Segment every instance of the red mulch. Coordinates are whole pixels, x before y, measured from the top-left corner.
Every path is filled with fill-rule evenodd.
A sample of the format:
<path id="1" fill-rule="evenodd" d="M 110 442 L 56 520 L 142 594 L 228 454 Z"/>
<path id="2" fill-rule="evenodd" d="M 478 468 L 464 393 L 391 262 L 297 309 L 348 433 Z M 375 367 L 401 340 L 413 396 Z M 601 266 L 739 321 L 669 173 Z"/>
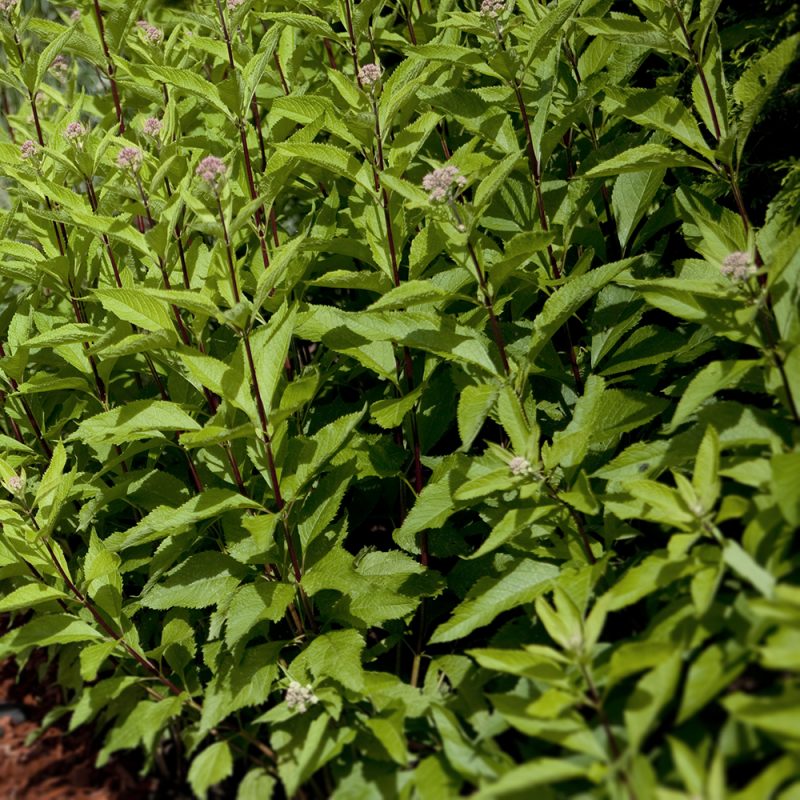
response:
<path id="1" fill-rule="evenodd" d="M 0 800 L 142 800 L 169 796 L 167 792 L 159 792 L 158 781 L 154 779 L 142 779 L 122 761 L 114 760 L 100 770 L 93 768 L 99 743 L 92 740 L 92 732 L 87 729 L 68 734 L 57 724 L 29 746 L 25 744 L 27 736 L 37 729 L 39 722 L 48 711 L 60 703 L 60 691 L 52 679 L 42 681 L 37 668 L 43 662 L 34 658 L 20 673 L 13 660 L 0 664 L 0 704 L 8 704 L 0 708 Z M 11 708 L 24 712 L 26 719 L 16 723 L 4 711 Z"/>

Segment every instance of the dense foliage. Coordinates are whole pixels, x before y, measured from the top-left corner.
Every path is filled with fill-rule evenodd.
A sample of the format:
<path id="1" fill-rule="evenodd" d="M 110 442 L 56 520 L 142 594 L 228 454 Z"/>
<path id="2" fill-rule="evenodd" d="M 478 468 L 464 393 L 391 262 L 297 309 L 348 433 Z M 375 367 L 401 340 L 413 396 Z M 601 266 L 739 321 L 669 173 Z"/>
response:
<path id="1" fill-rule="evenodd" d="M 0 639 L 0 659 L 47 649 L 65 698 L 49 721 L 96 726 L 102 763 L 122 749 L 141 748 L 145 767 L 183 774 L 197 796 L 378 798 L 535 797 L 788 799 L 800 793 L 800 592 L 796 537 L 800 521 L 800 172 L 787 146 L 797 88 L 770 106 L 800 47 L 794 4 L 767 2 L 749 15 L 720 0 L 441 0 L 361 0 L 43 3 L 0 0 L 3 39 L 0 250 L 0 525 L 0 612 L 13 615 L 13 628 Z M 758 126 L 777 112 L 784 125 Z"/>

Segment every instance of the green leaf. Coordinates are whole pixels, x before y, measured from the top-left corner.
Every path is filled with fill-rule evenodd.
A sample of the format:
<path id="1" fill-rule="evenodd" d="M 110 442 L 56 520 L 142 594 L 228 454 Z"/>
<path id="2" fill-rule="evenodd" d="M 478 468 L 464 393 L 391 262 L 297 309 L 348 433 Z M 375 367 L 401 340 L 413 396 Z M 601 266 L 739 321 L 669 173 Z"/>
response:
<path id="1" fill-rule="evenodd" d="M 529 603 L 549 588 L 551 580 L 558 575 L 559 570 L 556 566 L 531 559 L 518 561 L 504 574 L 498 578 L 486 576 L 478 580 L 468 593 L 464 601 L 455 608 L 451 617 L 437 628 L 430 639 L 430 644 L 453 641 L 464 637 L 476 629 L 489 624 L 500 614 L 525 603 Z"/>
<path id="2" fill-rule="evenodd" d="M 542 310 L 537 316 L 534 323 L 529 351 L 529 358 L 534 359 L 551 339 L 558 329 L 604 286 L 616 278 L 620 273 L 631 268 L 639 259 L 633 258 L 611 263 L 569 279 L 547 299 Z"/>
<path id="3" fill-rule="evenodd" d="M 480 384 L 466 386 L 459 397 L 457 412 L 457 418 L 459 434 L 462 439 L 462 450 L 468 450 L 483 426 L 487 417 L 495 402 L 499 389 L 493 384 Z"/>
<path id="4" fill-rule="evenodd" d="M 59 590 L 41 583 L 29 583 L 6 594 L 0 601 L 0 613 L 5 613 L 22 609 L 32 608 L 41 604 L 61 599 L 67 599 L 68 595 Z"/>
<path id="5" fill-rule="evenodd" d="M 158 66 L 150 64 L 142 72 L 142 77 L 156 80 L 167 84 L 210 104 L 215 109 L 229 118 L 233 118 L 232 112 L 222 99 L 218 89 L 214 84 L 204 78 L 195 70 L 165 66 Z"/>
<path id="6" fill-rule="evenodd" d="M 209 519 L 217 519 L 227 512 L 248 509 L 257 510 L 262 508 L 258 503 L 236 492 L 224 489 L 214 488 L 202 492 L 176 508 L 163 505 L 159 505 L 128 530 L 111 534 L 104 542 L 106 547 L 114 551 L 119 551 L 153 541 L 157 541 L 188 529 L 200 522 Z"/>
<path id="7" fill-rule="evenodd" d="M 707 162 L 700 160 L 681 151 L 660 144 L 650 143 L 627 149 L 623 154 L 615 156 L 592 168 L 585 173 L 586 177 L 612 177 L 624 173 L 646 170 L 686 167 L 698 169 L 709 172 L 714 172 L 714 168 Z"/>
<path id="8" fill-rule="evenodd" d="M 795 60 L 800 44 L 800 34 L 795 34 L 780 42 L 776 47 L 748 66 L 733 88 L 733 97 L 742 109 L 737 128 L 737 158 L 741 160 L 747 139 L 765 105 L 778 85 L 784 73 Z"/>
<path id="9" fill-rule="evenodd" d="M 187 779 L 196 797 L 205 800 L 209 788 L 223 781 L 233 773 L 233 758 L 229 744 L 225 741 L 219 741 L 210 745 L 194 758 L 190 766 Z"/>
<path id="10" fill-rule="evenodd" d="M 279 153 L 322 168 L 347 178 L 363 187 L 370 193 L 374 192 L 374 186 L 370 184 L 357 159 L 346 151 L 334 145 L 321 143 L 306 143 L 304 144 L 279 144 L 275 146 Z"/>
<path id="11" fill-rule="evenodd" d="M 75 31 L 74 27 L 64 28 L 60 26 L 61 31 L 52 42 L 46 46 L 38 56 L 36 64 L 36 70 L 35 79 L 30 89 L 34 95 L 45 77 L 55 57 L 63 52 L 65 48 Z"/>
<path id="12" fill-rule="evenodd" d="M 132 401 L 126 405 L 88 418 L 80 423 L 75 433 L 70 436 L 69 440 L 77 439 L 88 444 L 122 444 L 126 442 L 153 437 L 164 431 L 200 430 L 200 425 L 175 403 L 155 400 Z"/>
<path id="13" fill-rule="evenodd" d="M 800 484 L 800 452 L 796 452 L 777 454 L 771 458 L 772 474 L 772 494 L 785 519 L 796 529 L 800 524 L 800 492 L 798 488 Z"/>
<path id="14" fill-rule="evenodd" d="M 647 733 L 653 728 L 661 711 L 672 698 L 678 683 L 682 667 L 683 653 L 678 649 L 676 652 L 657 666 L 641 679 L 637 683 L 625 706 L 624 717 L 631 747 L 638 750 L 641 746 Z"/>
<path id="15" fill-rule="evenodd" d="M 259 622 L 266 620 L 277 622 L 281 619 L 294 598 L 295 590 L 291 584 L 260 580 L 255 583 L 243 585 L 236 591 L 231 600 L 226 619 L 226 644 L 231 649 L 248 636 Z"/>
<path id="16" fill-rule="evenodd" d="M 154 585 L 143 595 L 141 602 L 144 607 L 163 610 L 175 607 L 199 609 L 208 607 L 227 599 L 239 584 L 246 571 L 241 565 L 225 554 L 214 551 L 206 551 L 191 556 L 169 572 L 161 583 Z"/>
<path id="17" fill-rule="evenodd" d="M 665 429 L 666 433 L 671 433 L 690 418 L 708 399 L 721 390 L 737 386 L 748 373 L 760 365 L 760 361 L 746 360 L 744 361 L 718 361 L 708 364 L 697 373 L 683 392 L 680 398 L 671 421 Z"/>
<path id="18" fill-rule="evenodd" d="M 25 652 L 28 648 L 41 648 L 56 644 L 101 640 L 105 637 L 85 622 L 67 614 L 48 614 L 35 617 L 22 626 L 10 631 L 0 638 L 0 658 L 6 659 L 11 655 Z"/>
<path id="19" fill-rule="evenodd" d="M 612 206 L 619 242 L 624 251 L 628 245 L 637 226 L 649 211 L 656 195 L 663 184 L 666 170 L 657 168 L 647 170 L 626 172 L 617 177 L 612 192 Z"/>
<path id="20" fill-rule="evenodd" d="M 289 675 L 303 684 L 309 674 L 319 681 L 325 679 L 334 680 L 345 688 L 355 692 L 363 691 L 364 684 L 364 673 L 362 663 L 362 654 L 365 644 L 360 634 L 351 629 L 329 632 L 319 636 L 289 665 Z"/>
<path id="21" fill-rule="evenodd" d="M 145 330 L 154 332 L 161 331 L 174 332 L 173 323 L 166 303 L 156 298 L 144 289 L 128 288 L 108 288 L 95 290 L 94 295 L 106 310 L 118 317 Z"/>
<path id="22" fill-rule="evenodd" d="M 496 781 L 485 787 L 473 795 L 474 800 L 499 800 L 503 798 L 518 798 L 536 786 L 548 786 L 556 783 L 585 777 L 587 772 L 586 766 L 565 758 L 556 758 L 542 757 L 511 769 Z"/>

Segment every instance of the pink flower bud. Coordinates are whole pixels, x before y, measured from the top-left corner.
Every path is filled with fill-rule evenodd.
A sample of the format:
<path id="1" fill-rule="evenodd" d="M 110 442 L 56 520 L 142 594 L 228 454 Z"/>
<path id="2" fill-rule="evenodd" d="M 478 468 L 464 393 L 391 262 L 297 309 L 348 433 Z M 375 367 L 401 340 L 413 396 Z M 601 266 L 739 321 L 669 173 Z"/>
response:
<path id="1" fill-rule="evenodd" d="M 437 202 L 445 200 L 454 196 L 458 189 L 462 188 L 466 184 L 466 180 L 460 173 L 457 167 L 450 165 L 434 170 L 426 175 L 423 179 L 422 184 L 423 188 L 429 193 L 429 199 L 433 202 Z"/>
<path id="2" fill-rule="evenodd" d="M 380 80 L 382 72 L 378 63 L 372 63 L 362 66 L 358 74 L 359 82 L 364 86 L 370 87 L 376 84 Z"/>
<path id="3" fill-rule="evenodd" d="M 211 187 L 216 190 L 221 179 L 226 175 L 227 169 L 223 160 L 213 156 L 208 156 L 201 160 L 196 170 L 196 174 Z"/>
<path id="4" fill-rule="evenodd" d="M 77 121 L 68 124 L 65 130 L 64 135 L 67 140 L 80 146 L 80 140 L 85 136 L 86 132 L 84 125 L 81 122 Z"/>
<path id="5" fill-rule="evenodd" d="M 39 145 L 32 140 L 28 139 L 21 144 L 20 151 L 20 157 L 23 159 L 28 159 L 36 157 L 39 153 Z"/>
<path id="6" fill-rule="evenodd" d="M 142 128 L 142 130 L 145 135 L 153 138 L 158 138 L 163 127 L 162 123 L 159 119 L 152 117 L 145 119 Z"/>
<path id="7" fill-rule="evenodd" d="M 120 150 L 116 160 L 117 166 L 121 169 L 135 173 L 140 169 L 143 158 L 141 150 L 139 148 L 131 146 L 126 146 Z"/>

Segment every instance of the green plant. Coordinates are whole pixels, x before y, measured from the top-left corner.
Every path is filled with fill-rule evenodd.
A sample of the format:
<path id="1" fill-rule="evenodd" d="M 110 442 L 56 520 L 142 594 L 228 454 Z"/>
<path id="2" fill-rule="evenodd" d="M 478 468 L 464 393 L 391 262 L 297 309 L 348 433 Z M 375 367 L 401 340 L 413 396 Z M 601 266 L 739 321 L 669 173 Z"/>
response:
<path id="1" fill-rule="evenodd" d="M 469 3 L 371 0 L 165 5 L 98 0 L 73 8 L 1 1 L 4 208 L 0 220 L 1 403 L 0 612 L 19 614 L 0 644 L 0 658 L 46 648 L 57 665 L 68 728 L 92 723 L 102 737 L 101 763 L 123 748 L 142 748 L 149 769 L 164 746 L 199 798 L 223 780 L 227 797 L 530 797 L 649 797 L 794 797 L 800 744 L 800 598 L 795 537 L 800 521 L 800 239 L 795 168 L 756 220 L 743 184 L 748 138 L 800 46 L 787 10 L 776 42 L 767 23 L 726 39 L 720 2 L 573 0 Z"/>

